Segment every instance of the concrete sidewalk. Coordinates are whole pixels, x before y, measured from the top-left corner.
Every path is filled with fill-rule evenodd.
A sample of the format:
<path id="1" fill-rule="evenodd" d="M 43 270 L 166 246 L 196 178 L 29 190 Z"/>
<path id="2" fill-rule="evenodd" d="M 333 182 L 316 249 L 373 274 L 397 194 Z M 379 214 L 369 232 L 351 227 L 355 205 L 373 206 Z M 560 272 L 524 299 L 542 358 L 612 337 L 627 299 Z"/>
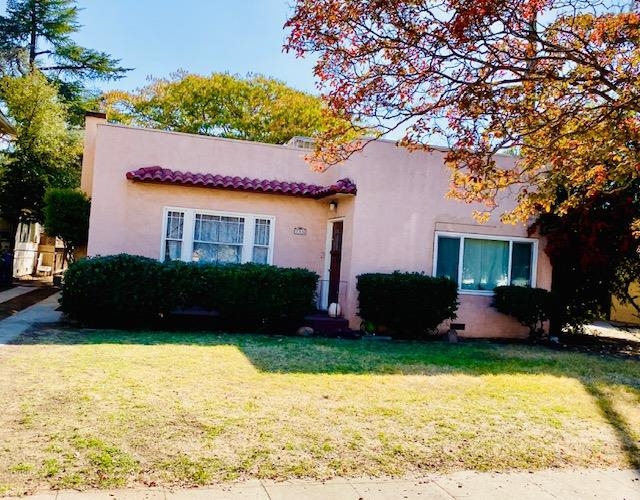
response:
<path id="1" fill-rule="evenodd" d="M 36 288 L 24 286 L 14 286 L 14 287 L 0 292 L 0 303 L 8 301 L 18 296 L 34 290 Z"/>
<path id="2" fill-rule="evenodd" d="M 0 321 L 0 346 L 9 342 L 36 324 L 43 323 L 51 323 L 59 321 L 62 316 L 62 312 L 54 310 L 59 307 L 58 299 L 61 297 L 59 292 L 52 295 L 46 299 L 23 310 L 5 319 Z"/>
<path id="3" fill-rule="evenodd" d="M 633 341 L 640 341 L 640 327 L 633 326 L 625 327 L 617 326 L 607 321 L 595 321 L 589 325 L 585 325 L 585 331 L 593 335 Z"/>
<path id="4" fill-rule="evenodd" d="M 531 473 L 494 473 L 460 472 L 447 475 L 430 475 L 415 480 L 338 479 L 319 482 L 301 480 L 280 482 L 256 480 L 195 489 L 168 489 L 154 488 L 144 489 L 42 492 L 26 498 L 41 500 L 131 500 L 154 499 L 189 500 L 220 499 L 230 500 L 241 499 L 270 500 L 314 500 L 339 499 L 354 500 L 431 499 L 435 500 L 476 499 L 498 500 L 502 499 L 535 500 L 561 499 L 574 500 L 596 499 L 611 500 L 640 500 L 640 471 L 622 470 L 550 470 Z"/>

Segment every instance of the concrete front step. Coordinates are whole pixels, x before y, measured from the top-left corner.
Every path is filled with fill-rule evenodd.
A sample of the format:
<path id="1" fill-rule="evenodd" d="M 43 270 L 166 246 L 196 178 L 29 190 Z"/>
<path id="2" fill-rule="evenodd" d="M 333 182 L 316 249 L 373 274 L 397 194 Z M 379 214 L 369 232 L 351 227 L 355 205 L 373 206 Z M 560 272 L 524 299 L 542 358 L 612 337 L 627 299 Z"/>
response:
<path id="1" fill-rule="evenodd" d="M 305 317 L 305 326 L 313 327 L 315 334 L 327 335 L 336 334 L 336 333 L 349 331 L 349 325 L 347 319 L 340 317 L 329 317 L 326 312 L 317 312 Z"/>

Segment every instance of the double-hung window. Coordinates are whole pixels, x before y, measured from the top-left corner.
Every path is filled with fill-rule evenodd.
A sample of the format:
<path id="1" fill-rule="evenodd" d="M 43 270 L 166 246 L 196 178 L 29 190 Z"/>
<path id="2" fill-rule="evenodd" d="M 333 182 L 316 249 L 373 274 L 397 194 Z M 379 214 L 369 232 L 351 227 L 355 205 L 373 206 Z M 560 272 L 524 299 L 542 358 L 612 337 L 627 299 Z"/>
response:
<path id="1" fill-rule="evenodd" d="M 181 258 L 182 248 L 182 243 L 184 231 L 184 213 L 177 211 L 167 211 L 166 217 L 165 234 L 163 249 L 163 260 L 178 260 Z"/>
<path id="2" fill-rule="evenodd" d="M 268 265 L 272 262 L 273 238 L 273 217 L 259 215 L 215 212 L 192 209 L 171 209 L 165 210 L 165 220 L 162 256 L 164 260 L 178 260 L 220 264 L 254 262 Z"/>
<path id="3" fill-rule="evenodd" d="M 271 219 L 265 218 L 255 218 L 255 227 L 253 243 L 252 257 L 252 261 L 256 263 L 267 264 L 269 261 L 270 245 L 271 223 Z"/>
<path id="4" fill-rule="evenodd" d="M 525 286 L 535 286 L 535 273 L 537 249 L 537 241 L 526 238 L 506 238 L 453 233 L 437 232 L 434 266 L 436 276 L 449 278 L 457 282 L 459 290 L 475 293 L 491 293 L 498 286 L 508 285 Z"/>

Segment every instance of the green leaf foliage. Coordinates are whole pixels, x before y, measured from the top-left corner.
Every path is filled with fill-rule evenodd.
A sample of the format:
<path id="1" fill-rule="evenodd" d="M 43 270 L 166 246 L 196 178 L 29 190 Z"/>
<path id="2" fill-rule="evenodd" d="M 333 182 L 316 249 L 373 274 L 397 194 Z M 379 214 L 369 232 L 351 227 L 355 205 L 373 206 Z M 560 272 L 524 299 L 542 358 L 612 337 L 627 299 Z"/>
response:
<path id="1" fill-rule="evenodd" d="M 13 73 L 24 74 L 36 68 L 43 72 L 54 72 L 77 80 L 92 79 L 109 79 L 122 77 L 129 70 L 119 66 L 119 60 L 103 52 L 83 47 L 73 41 L 72 36 L 80 30 L 81 26 L 78 21 L 79 10 L 76 0 L 8 0 L 5 15 L 0 17 L 0 50 Z"/>
<path id="2" fill-rule="evenodd" d="M 552 305 L 552 297 L 551 292 L 540 288 L 536 288 L 513 286 L 500 286 L 495 288 L 495 293 L 493 305 L 499 312 L 513 317 L 519 321 L 522 325 L 527 326 L 530 330 L 530 336 L 535 337 L 543 334 L 542 325 L 544 321 L 548 320 L 551 313 Z"/>
<path id="3" fill-rule="evenodd" d="M 0 215 L 13 223 L 21 219 L 29 219 L 41 221 L 44 196 L 46 190 L 52 187 L 76 187 L 79 183 L 81 146 L 80 135 L 67 127 L 65 107 L 58 98 L 56 88 L 47 82 L 46 78 L 38 71 L 21 77 L 5 77 L 0 80 L 0 97 L 6 102 L 9 113 L 15 123 L 16 137 L 10 148 L 3 156 L 0 165 Z"/>
<path id="4" fill-rule="evenodd" d="M 67 248 L 85 244 L 88 236 L 90 201 L 84 192 L 74 189 L 65 189 L 53 188 L 46 192 L 44 200 L 44 224 L 48 235 L 60 237 L 64 241 Z"/>
<path id="5" fill-rule="evenodd" d="M 303 317 L 313 309 L 318 276 L 312 271 L 254 264 L 222 265 L 175 262 L 162 262 L 144 257 L 122 254 L 113 256 L 87 258 L 71 264 L 65 275 L 61 304 L 65 312 L 71 317 L 92 326 L 137 327 L 164 327 L 159 318 L 175 310 L 197 308 L 219 313 L 219 326 L 227 330 L 248 331 L 288 331 L 300 325 Z"/>
<path id="6" fill-rule="evenodd" d="M 357 276 L 357 289 L 359 293 L 359 314 L 364 321 L 387 327 L 393 334 L 404 337 L 420 338 L 432 332 L 439 324 L 448 319 L 454 319 L 458 304 L 456 283 L 449 279 L 433 277 L 418 273 L 402 273 L 397 271 L 390 274 L 373 273 Z"/>
<path id="7" fill-rule="evenodd" d="M 144 257 L 122 254 L 120 255 L 82 259 L 71 264 L 65 273 L 61 304 L 63 311 L 73 318 L 92 326 L 109 326 L 140 327 L 152 325 L 160 313 L 172 309 L 172 297 L 164 293 L 168 287 L 163 281 L 163 265 L 157 260 Z"/>
<path id="8" fill-rule="evenodd" d="M 95 91 L 90 90 L 84 83 L 89 80 L 108 80 L 122 78 L 129 69 L 121 66 L 119 60 L 104 52 L 83 47 L 74 42 L 73 37 L 81 28 L 78 19 L 79 10 L 76 0 L 7 0 L 5 15 L 0 15 L 0 75 L 20 76 L 39 71 L 45 75 L 49 81 L 58 88 L 60 98 L 68 105 L 70 122 L 75 126 L 82 126 L 85 111 L 97 108 L 97 97 Z"/>
<path id="9" fill-rule="evenodd" d="M 281 144 L 296 136 L 314 137 L 327 128 L 336 126 L 344 121 L 327 113 L 320 99 L 287 86 L 282 82 L 265 76 L 256 75 L 245 78 L 222 73 L 214 73 L 209 76 L 183 73 L 178 73 L 167 79 L 156 79 L 149 85 L 132 93 L 121 91 L 107 92 L 103 98 L 109 119 L 126 124 L 159 129 L 261 142 Z"/>
<path id="10" fill-rule="evenodd" d="M 585 324 L 608 316 L 611 306 L 611 295 L 615 296 L 624 304 L 631 305 L 640 315 L 640 298 L 633 293 L 633 284 L 640 280 L 640 234 L 633 229 L 634 221 L 640 220 L 640 179 L 629 183 L 611 184 L 611 193 L 600 193 L 584 200 L 581 206 L 569 209 L 562 216 L 552 213 L 540 215 L 532 228 L 546 238 L 545 251 L 549 257 L 553 268 L 552 289 L 554 296 L 554 309 L 551 319 L 552 329 L 557 335 L 563 330 L 581 332 Z"/>

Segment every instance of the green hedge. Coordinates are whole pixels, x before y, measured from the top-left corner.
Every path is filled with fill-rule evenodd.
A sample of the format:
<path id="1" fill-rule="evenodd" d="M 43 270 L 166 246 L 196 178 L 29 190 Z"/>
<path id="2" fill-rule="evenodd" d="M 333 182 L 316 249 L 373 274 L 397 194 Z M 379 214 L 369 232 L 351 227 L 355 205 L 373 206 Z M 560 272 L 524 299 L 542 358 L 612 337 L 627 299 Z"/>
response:
<path id="1" fill-rule="evenodd" d="M 318 275 L 305 269 L 282 268 L 257 264 L 221 265 L 175 262 L 165 264 L 166 282 L 170 283 L 176 300 L 174 304 L 176 308 L 200 307 L 204 309 L 217 310 L 225 328 L 235 330 L 258 329 L 264 330 L 289 329 L 298 326 L 305 315 L 313 309 Z"/>
<path id="2" fill-rule="evenodd" d="M 359 314 L 363 321 L 388 328 L 391 333 L 404 337 L 419 338 L 431 332 L 444 320 L 456 318 L 457 302 L 457 284 L 449 279 L 432 277 L 419 273 L 402 273 L 397 271 L 391 274 L 370 273 L 357 276 L 357 288 L 359 292 Z"/>
<path id="3" fill-rule="evenodd" d="M 552 303 L 552 297 L 550 292 L 544 289 L 536 288 L 513 286 L 500 286 L 495 288 L 495 294 L 493 303 L 493 307 L 502 313 L 513 317 L 519 321 L 522 325 L 527 326 L 530 330 L 530 337 L 535 338 L 543 335 L 543 322 L 548 319 L 551 311 Z"/>
<path id="4" fill-rule="evenodd" d="M 118 255 L 83 259 L 71 264 L 65 273 L 61 302 L 62 310 L 70 317 L 91 326 L 119 326 L 136 327 L 151 326 L 158 318 L 159 313 L 170 309 L 170 302 L 164 293 L 166 287 L 163 282 L 163 266 L 159 261 L 144 257 L 122 254 Z"/>
<path id="5" fill-rule="evenodd" d="M 66 272 L 61 302 L 63 311 L 73 318 L 92 326 L 139 327 L 158 327 L 159 319 L 174 310 L 195 307 L 217 311 L 223 328 L 233 330 L 264 330 L 287 329 L 299 326 L 304 316 L 312 310 L 318 277 L 315 273 L 304 269 L 294 269 L 255 264 L 221 265 L 175 262 L 164 263 L 144 257 L 123 254 L 112 256 L 88 258 L 72 264 Z"/>

